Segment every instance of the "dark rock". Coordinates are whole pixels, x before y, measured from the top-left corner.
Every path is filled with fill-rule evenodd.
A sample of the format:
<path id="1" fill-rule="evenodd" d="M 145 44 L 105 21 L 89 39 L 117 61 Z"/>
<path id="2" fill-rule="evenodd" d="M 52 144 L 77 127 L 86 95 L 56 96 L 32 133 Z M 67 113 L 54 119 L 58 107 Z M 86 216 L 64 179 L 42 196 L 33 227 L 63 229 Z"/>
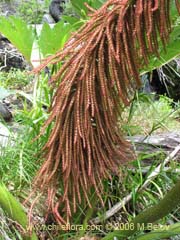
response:
<path id="1" fill-rule="evenodd" d="M 0 104 L 0 117 L 4 119 L 4 120 L 8 122 L 9 121 L 12 119 L 12 115 L 10 111 L 8 109 L 5 104 L 1 103 Z"/>
<path id="2" fill-rule="evenodd" d="M 180 100 L 180 68 L 179 70 L 180 59 L 176 59 L 174 60 L 158 69 L 157 68 L 157 72 L 159 79 L 159 86 L 158 93 L 167 95 L 168 97 L 173 99 L 175 102 Z M 154 81 L 152 79 L 152 83 L 153 85 L 153 81 L 155 86 L 155 82 L 157 78 L 158 77 L 153 77 L 155 78 Z"/>
<path id="3" fill-rule="evenodd" d="M 142 83 L 142 88 L 139 90 L 147 94 L 151 93 L 155 93 L 156 94 L 156 98 L 154 99 L 158 99 L 159 95 L 165 95 L 170 98 L 174 100 L 175 102 L 180 100 L 180 67 L 179 69 L 180 63 L 180 59 L 177 58 L 169 63 L 159 68 L 154 70 L 150 73 L 145 74 L 141 77 Z"/>
<path id="4" fill-rule="evenodd" d="M 7 71 L 8 71 L 12 68 L 16 68 L 24 70 L 26 68 L 27 64 L 25 61 L 24 57 L 18 51 L 6 38 L 2 37 L 1 39 L 0 37 L 0 70 Z"/>
<path id="5" fill-rule="evenodd" d="M 52 0 L 49 7 L 49 12 L 51 16 L 52 16 L 56 23 L 57 22 L 60 20 L 60 17 L 63 12 L 63 6 L 62 6 L 65 2 L 65 0 Z"/>

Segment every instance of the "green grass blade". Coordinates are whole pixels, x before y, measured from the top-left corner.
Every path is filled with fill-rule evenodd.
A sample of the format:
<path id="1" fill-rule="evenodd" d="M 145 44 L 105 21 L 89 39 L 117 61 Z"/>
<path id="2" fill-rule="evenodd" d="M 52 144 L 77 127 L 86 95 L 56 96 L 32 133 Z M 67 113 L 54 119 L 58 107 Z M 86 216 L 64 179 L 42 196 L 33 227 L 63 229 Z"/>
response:
<path id="1" fill-rule="evenodd" d="M 28 224 L 28 220 L 26 215 L 21 205 L 13 196 L 1 182 L 0 187 L 0 206 L 3 210 L 11 219 L 15 221 L 22 226 L 25 231 L 27 230 Z M 33 232 L 31 236 L 26 235 L 22 236 L 24 240 L 36 240 L 38 239 L 34 232 Z"/>
<path id="2" fill-rule="evenodd" d="M 176 235 L 180 234 L 180 223 L 178 223 L 171 225 L 161 226 L 160 228 L 150 232 L 150 233 L 142 235 L 142 236 L 137 237 L 137 240 L 152 240 L 168 238 Z"/>

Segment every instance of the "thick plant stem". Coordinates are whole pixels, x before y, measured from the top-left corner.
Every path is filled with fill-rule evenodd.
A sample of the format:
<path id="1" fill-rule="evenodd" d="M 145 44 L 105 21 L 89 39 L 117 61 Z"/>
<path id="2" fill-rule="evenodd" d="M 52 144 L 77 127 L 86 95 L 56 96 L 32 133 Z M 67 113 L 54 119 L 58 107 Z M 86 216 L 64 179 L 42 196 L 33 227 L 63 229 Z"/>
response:
<path id="1" fill-rule="evenodd" d="M 180 178 L 177 183 L 175 185 L 165 196 L 162 200 L 160 200 L 158 204 L 149 208 L 141 213 L 135 217 L 133 221 L 129 223 L 130 229 L 126 230 L 116 230 L 104 237 L 103 240 L 110 240 L 114 238 L 114 237 L 118 237 L 118 239 L 125 239 L 140 230 L 140 226 L 142 226 L 147 227 L 149 223 L 150 224 L 155 222 L 164 217 L 168 214 L 173 211 L 173 209 L 177 207 L 180 203 Z"/>
<path id="2" fill-rule="evenodd" d="M 5 213 L 14 221 L 19 225 L 22 227 L 22 236 L 23 240 L 36 240 L 38 239 L 34 231 L 33 230 L 31 234 L 27 233 L 26 233 L 28 225 L 28 220 L 26 215 L 22 207 L 19 202 L 15 199 L 3 184 L 1 182 L 0 187 L 0 208 L 2 208 Z"/>

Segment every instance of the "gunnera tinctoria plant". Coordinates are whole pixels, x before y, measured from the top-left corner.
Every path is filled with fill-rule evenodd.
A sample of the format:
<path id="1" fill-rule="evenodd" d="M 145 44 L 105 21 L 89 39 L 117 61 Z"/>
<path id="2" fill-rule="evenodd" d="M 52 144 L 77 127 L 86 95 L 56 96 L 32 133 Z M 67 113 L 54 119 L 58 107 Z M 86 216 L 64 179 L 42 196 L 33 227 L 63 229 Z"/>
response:
<path id="1" fill-rule="evenodd" d="M 58 223 L 62 224 L 70 222 L 71 216 L 77 209 L 77 205 L 85 201 L 91 208 L 89 197 L 90 189 L 94 189 L 102 203 L 103 186 L 102 181 L 111 177 L 112 172 L 116 173 L 121 165 L 131 160 L 130 147 L 119 130 L 118 123 L 118 118 L 121 113 L 122 107 L 128 105 L 135 89 L 141 85 L 139 70 L 148 65 L 151 55 L 159 57 L 159 43 L 165 48 L 171 31 L 170 8 L 171 0 L 108 0 L 100 9 L 96 10 L 88 7 L 90 19 L 75 33 L 70 38 L 62 50 L 50 57 L 35 71 L 39 72 L 49 64 L 64 63 L 56 75 L 52 77 L 51 82 L 54 86 L 58 86 L 51 105 L 49 118 L 45 123 L 41 133 L 53 122 L 54 124 L 48 141 L 42 150 L 45 160 L 34 181 L 34 190 L 43 193 L 47 196 L 47 212 L 52 214 Z M 180 12 L 180 1 L 176 0 L 176 7 Z"/>

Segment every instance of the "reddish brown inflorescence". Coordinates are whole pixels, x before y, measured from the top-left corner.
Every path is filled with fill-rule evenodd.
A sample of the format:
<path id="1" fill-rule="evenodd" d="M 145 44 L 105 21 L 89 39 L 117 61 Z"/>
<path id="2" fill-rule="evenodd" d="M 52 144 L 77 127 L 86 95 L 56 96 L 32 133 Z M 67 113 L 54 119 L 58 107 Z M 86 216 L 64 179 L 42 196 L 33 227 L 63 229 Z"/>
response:
<path id="1" fill-rule="evenodd" d="M 47 198 L 48 212 L 52 212 L 58 223 L 65 223 L 69 222 L 72 215 L 77 210 L 77 204 L 81 204 L 83 198 L 91 208 L 89 197 L 90 188 L 94 188 L 97 195 L 102 202 L 103 187 L 102 184 L 103 179 L 110 178 L 112 172 L 117 172 L 119 167 L 126 162 L 129 161 L 128 157 L 129 146 L 119 131 L 118 124 L 118 116 L 120 115 L 123 105 L 128 105 L 134 90 L 141 85 L 139 70 L 144 66 L 148 64 L 150 56 L 153 54 L 159 57 L 159 37 L 165 48 L 171 29 L 171 25 L 169 13 L 171 0 L 108 0 L 100 9 L 96 11 L 90 8 L 90 19 L 78 32 L 74 34 L 66 44 L 63 50 L 46 60 L 35 72 L 38 72 L 49 64 L 63 62 L 62 66 L 55 76 L 51 80 L 52 83 L 60 83 L 54 96 L 49 117 L 42 130 L 41 134 L 48 125 L 54 122 L 54 126 L 51 133 L 48 141 L 44 147 L 45 155 L 45 160 L 35 179 L 34 183 L 35 189 L 47 194 Z M 176 3 L 179 9 L 180 3 L 176 0 Z"/>

